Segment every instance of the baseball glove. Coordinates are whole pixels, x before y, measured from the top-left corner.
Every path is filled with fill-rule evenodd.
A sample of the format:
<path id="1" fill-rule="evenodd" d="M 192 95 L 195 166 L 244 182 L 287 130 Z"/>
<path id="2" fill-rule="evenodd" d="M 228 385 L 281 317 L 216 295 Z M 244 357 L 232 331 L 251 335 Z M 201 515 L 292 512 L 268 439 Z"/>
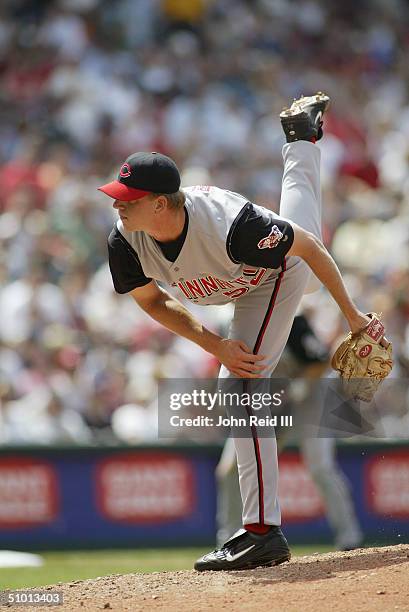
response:
<path id="1" fill-rule="evenodd" d="M 370 402 L 382 380 L 390 374 L 392 367 L 392 345 L 384 336 L 385 327 L 376 313 L 367 313 L 371 318 L 370 323 L 362 330 L 354 334 L 350 332 L 335 351 L 331 363 L 332 367 L 339 372 L 343 382 L 344 391 L 349 398 Z"/>

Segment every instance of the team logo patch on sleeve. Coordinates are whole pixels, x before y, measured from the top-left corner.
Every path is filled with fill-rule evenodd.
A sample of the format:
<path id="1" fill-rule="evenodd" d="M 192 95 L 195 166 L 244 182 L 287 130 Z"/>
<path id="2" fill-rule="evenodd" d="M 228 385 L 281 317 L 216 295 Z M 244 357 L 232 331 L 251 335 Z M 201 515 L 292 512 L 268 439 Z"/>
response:
<path id="1" fill-rule="evenodd" d="M 269 235 L 263 238 L 258 242 L 257 247 L 260 249 L 270 248 L 269 249 L 275 248 L 283 237 L 283 234 L 275 224 L 273 226 Z"/>

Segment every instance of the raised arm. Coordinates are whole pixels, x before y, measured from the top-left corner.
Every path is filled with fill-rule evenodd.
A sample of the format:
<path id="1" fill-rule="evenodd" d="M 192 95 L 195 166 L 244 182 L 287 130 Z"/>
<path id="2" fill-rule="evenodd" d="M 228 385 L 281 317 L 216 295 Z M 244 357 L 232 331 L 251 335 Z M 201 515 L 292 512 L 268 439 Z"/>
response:
<path id="1" fill-rule="evenodd" d="M 291 256 L 298 256 L 304 260 L 315 274 L 328 290 L 338 305 L 347 320 L 352 332 L 355 333 L 364 328 L 371 319 L 360 311 L 353 302 L 346 288 L 339 270 L 333 259 L 325 247 L 319 239 L 311 233 L 306 231 L 294 223 L 292 223 L 294 231 L 294 240 L 291 248 L 286 255 Z"/>
<path id="2" fill-rule="evenodd" d="M 254 355 L 244 342 L 224 338 L 212 332 L 202 325 L 184 305 L 166 291 L 157 285 L 156 281 L 152 281 L 146 285 L 135 289 L 129 293 L 136 302 L 148 315 L 171 331 L 192 341 L 208 352 L 212 354 L 237 377 L 256 378 L 260 377 L 264 366 L 256 363 L 266 358 L 262 355 Z"/>

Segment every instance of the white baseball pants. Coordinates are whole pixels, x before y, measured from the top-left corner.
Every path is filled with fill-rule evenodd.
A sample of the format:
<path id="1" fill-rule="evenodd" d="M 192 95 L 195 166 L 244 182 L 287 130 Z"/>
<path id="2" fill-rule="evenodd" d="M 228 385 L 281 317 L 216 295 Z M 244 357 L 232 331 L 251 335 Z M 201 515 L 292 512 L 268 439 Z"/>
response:
<path id="1" fill-rule="evenodd" d="M 229 334 L 230 338 L 244 341 L 256 353 L 266 355 L 268 367 L 263 374 L 268 379 L 276 367 L 287 341 L 298 306 L 304 293 L 320 286 L 305 262 L 297 257 L 287 257 L 281 269 L 271 275 L 259 288 L 237 300 Z M 278 479 L 277 447 L 273 429 L 271 437 L 260 437 L 257 427 L 253 426 L 249 437 L 234 438 L 238 467 L 241 496 L 243 505 L 243 524 L 258 523 L 276 525 L 281 524 L 281 515 L 277 497 Z M 279 215 L 321 237 L 320 153 L 320 149 L 314 144 L 303 140 L 283 146 L 284 171 Z M 222 365 L 219 378 L 233 378 L 232 374 Z"/>

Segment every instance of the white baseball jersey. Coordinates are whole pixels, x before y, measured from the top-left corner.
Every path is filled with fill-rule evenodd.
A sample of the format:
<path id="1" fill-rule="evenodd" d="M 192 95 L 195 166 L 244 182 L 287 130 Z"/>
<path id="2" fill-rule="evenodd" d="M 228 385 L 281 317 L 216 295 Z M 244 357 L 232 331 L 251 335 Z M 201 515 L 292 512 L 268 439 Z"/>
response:
<path id="1" fill-rule="evenodd" d="M 255 205 L 239 194 L 211 186 L 197 186 L 184 189 L 186 197 L 185 208 L 187 216 L 187 229 L 185 237 L 175 261 L 169 261 L 165 256 L 160 243 L 143 231 L 130 232 L 125 230 L 121 220 L 117 222 L 115 231 L 110 237 L 110 263 L 116 289 L 121 293 L 133 289 L 132 282 L 121 285 L 119 278 L 124 275 L 124 267 L 129 267 L 128 273 L 132 274 L 132 269 L 136 264 L 136 255 L 146 281 L 154 279 L 179 288 L 188 300 L 201 304 L 224 304 L 248 294 L 270 277 L 281 264 L 293 241 L 293 231 L 290 223 L 267 209 Z M 118 256 L 124 249 L 123 238 L 126 242 L 125 257 Z M 133 252 L 130 258 L 129 246 Z"/>

